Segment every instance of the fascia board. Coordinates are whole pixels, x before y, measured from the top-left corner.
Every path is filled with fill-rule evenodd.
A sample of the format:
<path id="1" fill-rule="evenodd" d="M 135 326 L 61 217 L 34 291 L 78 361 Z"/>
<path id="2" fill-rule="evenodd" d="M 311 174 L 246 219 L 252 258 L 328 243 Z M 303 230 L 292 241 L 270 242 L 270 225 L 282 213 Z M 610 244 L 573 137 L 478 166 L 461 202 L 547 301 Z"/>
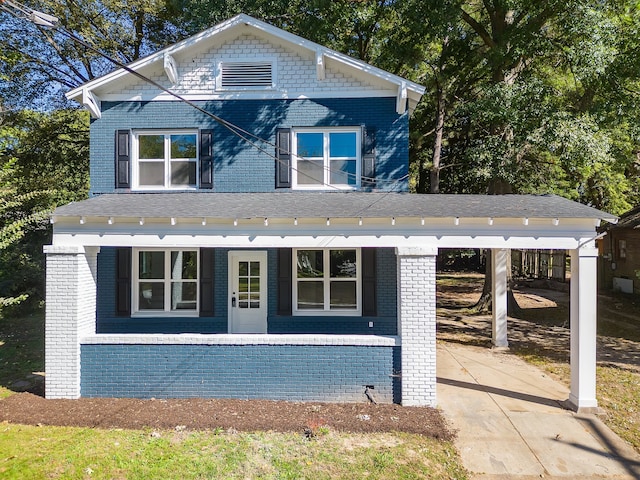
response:
<path id="1" fill-rule="evenodd" d="M 396 85 L 405 82 L 408 90 L 420 96 L 426 91 L 425 87 L 346 55 L 338 52 L 306 39 L 273 26 L 245 14 L 241 14 L 184 40 L 128 65 L 130 69 L 137 71 L 156 62 L 163 62 L 165 54 L 177 54 L 189 47 L 205 39 L 210 39 L 242 24 L 252 27 L 267 35 L 307 49 L 313 54 L 319 50 L 327 57 L 362 72 L 382 79 Z M 130 73 L 121 68 L 110 73 L 79 86 L 65 94 L 67 99 L 77 101 L 81 97 L 83 88 L 89 91 L 105 85 Z"/>

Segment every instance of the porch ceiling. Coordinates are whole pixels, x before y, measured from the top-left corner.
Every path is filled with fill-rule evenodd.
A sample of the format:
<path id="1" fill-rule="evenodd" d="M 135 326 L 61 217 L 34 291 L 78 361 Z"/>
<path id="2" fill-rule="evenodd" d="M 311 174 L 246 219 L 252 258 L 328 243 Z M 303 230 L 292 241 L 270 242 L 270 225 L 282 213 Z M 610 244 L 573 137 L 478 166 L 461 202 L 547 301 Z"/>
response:
<path id="1" fill-rule="evenodd" d="M 54 217 L 175 218 L 244 219 L 270 218 L 274 219 L 291 218 L 430 218 L 535 219 L 574 219 L 616 222 L 617 217 L 602 211 L 553 195 L 423 195 L 403 193 L 325 192 L 245 193 L 193 193 L 147 193 L 105 194 L 63 206 L 55 210 Z"/>

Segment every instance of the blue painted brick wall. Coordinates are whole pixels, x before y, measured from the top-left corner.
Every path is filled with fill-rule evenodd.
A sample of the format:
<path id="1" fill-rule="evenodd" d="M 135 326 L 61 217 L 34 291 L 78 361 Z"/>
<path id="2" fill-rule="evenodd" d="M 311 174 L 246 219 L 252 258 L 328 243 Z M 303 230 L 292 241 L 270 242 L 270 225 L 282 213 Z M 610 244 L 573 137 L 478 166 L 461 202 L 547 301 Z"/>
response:
<path id="1" fill-rule="evenodd" d="M 277 249 L 268 249 L 268 332 L 276 334 L 295 333 L 397 335 L 396 276 L 396 257 L 393 249 L 384 248 L 377 251 L 377 305 L 378 313 L 377 317 L 325 316 L 278 316 L 277 311 Z M 216 249 L 215 260 L 215 317 L 150 317 L 139 318 L 119 317 L 115 315 L 116 257 L 115 248 L 103 247 L 98 256 L 97 332 L 102 333 L 227 333 L 227 315 L 228 249 Z M 369 327 L 369 322 L 373 322 L 373 327 Z"/>
<path id="2" fill-rule="evenodd" d="M 296 401 L 324 401 L 365 402 L 364 385 L 373 385 L 376 400 L 382 403 L 398 402 L 400 389 L 398 373 L 401 347 L 260 345 L 81 345 L 81 395 L 87 397 L 185 398 L 190 397 L 232 398 L 249 399 L 253 398 Z"/>
<path id="3" fill-rule="evenodd" d="M 91 194 L 114 192 L 114 162 L 115 130 L 120 129 L 134 129 L 157 128 L 167 129 L 188 128 L 214 128 L 214 192 L 261 192 L 274 191 L 275 161 L 243 141 L 210 118 L 185 104 L 177 102 L 152 102 L 102 102 L 102 118 L 92 121 L 90 134 L 91 178 Z M 274 144 L 277 127 L 328 126 L 365 126 L 376 128 L 377 136 L 376 176 L 379 180 L 379 189 L 407 190 L 409 184 L 405 178 L 399 186 L 392 182 L 406 176 L 408 172 L 408 114 L 398 115 L 395 111 L 396 98 L 354 98 L 350 99 L 260 100 L 238 100 L 195 102 L 203 108 Z M 270 154 L 275 152 L 273 146 L 261 144 Z"/>

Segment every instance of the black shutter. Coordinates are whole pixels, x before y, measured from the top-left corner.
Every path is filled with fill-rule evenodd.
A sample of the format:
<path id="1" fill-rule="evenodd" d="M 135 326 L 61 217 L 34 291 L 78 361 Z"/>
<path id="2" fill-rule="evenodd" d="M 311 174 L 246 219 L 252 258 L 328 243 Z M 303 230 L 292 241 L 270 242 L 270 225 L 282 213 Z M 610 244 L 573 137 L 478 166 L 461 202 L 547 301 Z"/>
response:
<path id="1" fill-rule="evenodd" d="M 291 131 L 287 128 L 278 128 L 276 131 L 276 169 L 275 188 L 291 188 Z"/>
<path id="2" fill-rule="evenodd" d="M 362 188 L 370 188 L 375 187 L 375 183 L 376 143 L 376 129 L 371 127 L 363 127 L 362 133 L 363 139 L 362 164 L 361 174 L 362 178 Z"/>
<path id="3" fill-rule="evenodd" d="M 361 248 L 361 260 L 362 266 L 361 270 L 362 276 L 362 316 L 377 316 L 376 280 L 376 248 Z"/>
<path id="4" fill-rule="evenodd" d="M 200 166 L 200 189 L 213 189 L 213 176 L 214 172 L 213 157 L 213 130 L 204 129 L 200 131 L 199 139 L 200 143 L 200 156 L 199 160 Z"/>
<path id="5" fill-rule="evenodd" d="M 200 310 L 199 315 L 202 317 L 209 317 L 214 316 L 214 297 L 215 293 L 214 288 L 214 283 L 215 249 L 211 248 L 200 248 Z"/>
<path id="6" fill-rule="evenodd" d="M 131 162 L 130 147 L 130 138 L 131 134 L 129 130 L 117 130 L 115 138 L 115 170 L 116 174 L 115 179 L 116 188 L 130 188 L 130 166 Z"/>
<path id="7" fill-rule="evenodd" d="M 132 258 L 132 248 L 116 248 L 116 316 L 131 317 L 131 290 Z"/>
<path id="8" fill-rule="evenodd" d="M 278 306 L 277 311 L 278 315 L 292 315 L 292 249 L 284 248 L 278 250 Z"/>

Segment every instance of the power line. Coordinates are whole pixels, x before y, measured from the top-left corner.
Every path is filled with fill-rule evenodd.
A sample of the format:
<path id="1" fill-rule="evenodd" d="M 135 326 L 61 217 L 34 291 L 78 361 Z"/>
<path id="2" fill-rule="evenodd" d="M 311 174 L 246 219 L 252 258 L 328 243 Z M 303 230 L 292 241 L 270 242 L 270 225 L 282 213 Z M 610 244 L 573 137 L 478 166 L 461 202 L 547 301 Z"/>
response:
<path id="1" fill-rule="evenodd" d="M 118 67 L 188 105 L 204 115 L 208 116 L 245 142 L 267 156 L 297 172 L 296 173 L 327 187 L 340 191 L 343 189 L 324 181 L 324 174 L 321 180 L 286 163 L 260 146 L 255 141 L 261 142 L 273 147 L 282 154 L 291 155 L 302 161 L 307 159 L 279 146 L 244 129 L 206 110 L 190 100 L 174 92 L 152 79 L 136 71 L 120 61 L 103 52 L 75 34 L 60 26 L 57 18 L 32 9 L 12 0 L 0 0 L 0 9 L 10 14 L 16 18 L 29 20 L 39 28 L 50 28 L 106 59 Z M 323 170 L 357 178 L 356 174 L 323 167 Z M 375 178 L 359 175 L 360 181 L 375 182 Z M 395 186 L 409 176 L 407 175 L 401 179 L 392 182 L 393 187 L 391 191 L 395 190 Z M 4 6 L 9 5 L 18 11 L 18 13 Z"/>

